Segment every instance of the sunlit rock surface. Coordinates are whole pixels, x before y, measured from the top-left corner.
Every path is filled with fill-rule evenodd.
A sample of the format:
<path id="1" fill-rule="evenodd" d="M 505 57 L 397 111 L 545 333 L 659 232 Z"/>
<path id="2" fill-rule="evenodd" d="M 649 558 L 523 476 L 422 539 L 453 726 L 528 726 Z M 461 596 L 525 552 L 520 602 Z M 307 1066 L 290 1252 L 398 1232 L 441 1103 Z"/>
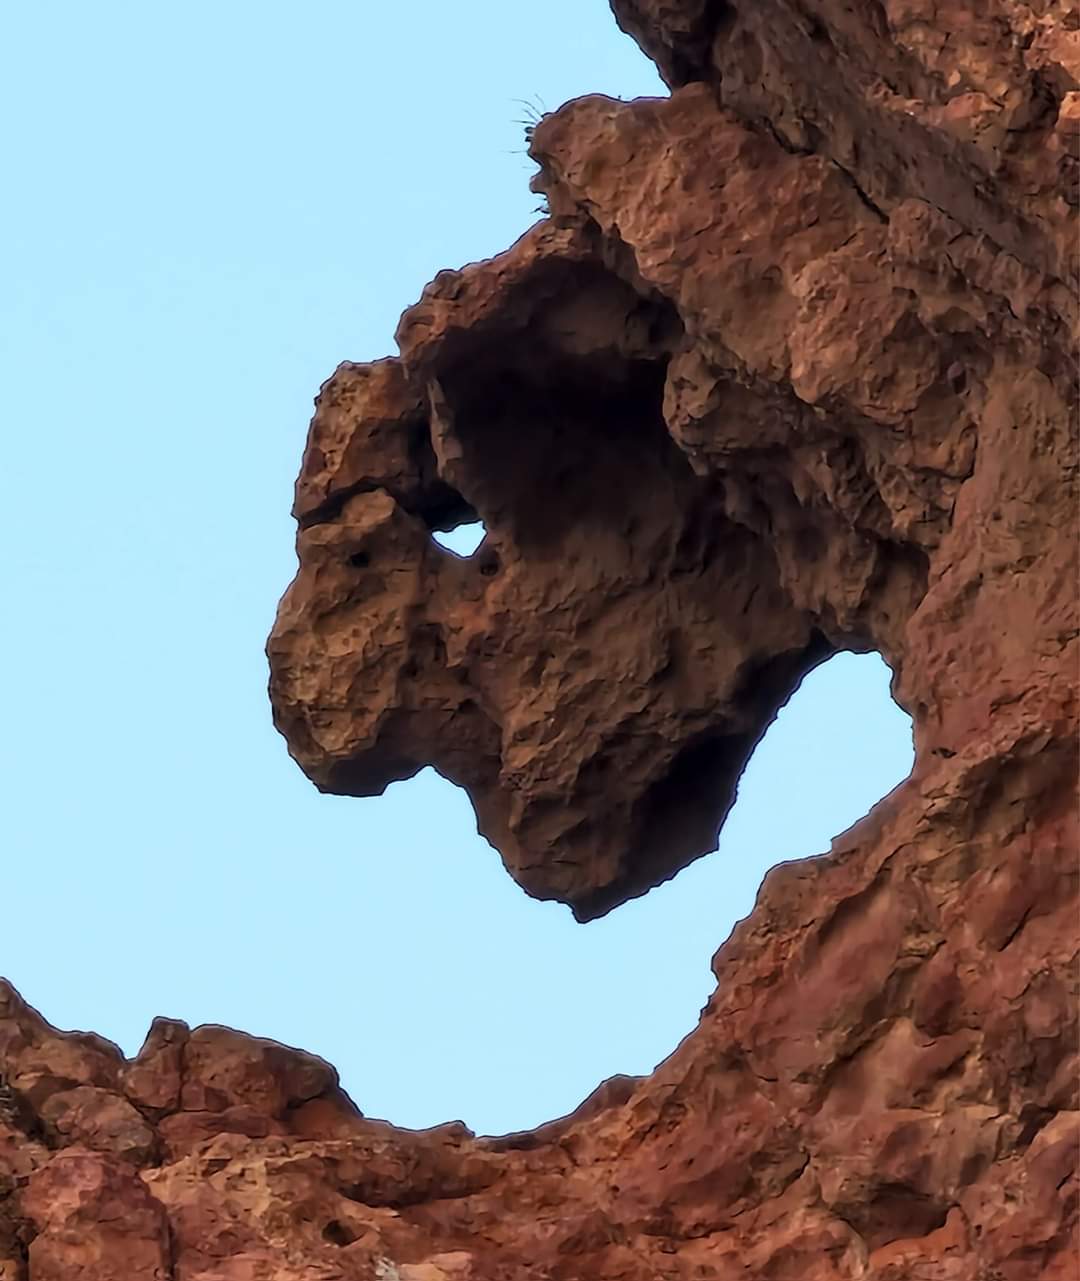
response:
<path id="1" fill-rule="evenodd" d="M 430 763 L 470 792 L 481 826 L 522 888 L 592 918 L 656 884 L 711 847 L 749 753 L 803 674 L 838 648 L 879 649 L 916 724 L 915 773 L 819 861 L 779 866 L 714 962 L 718 985 L 697 1029 L 650 1078 L 609 1081 L 571 1117 L 505 1140 L 475 1139 L 459 1125 L 419 1134 L 362 1118 L 320 1060 L 232 1032 L 159 1022 L 134 1063 L 95 1037 L 58 1034 L 8 990 L 0 999 L 0 1281 L 735 1281 L 1022 1281 L 1075 1276 L 1077 1184 L 1076 532 L 1073 449 L 1079 22 L 1066 4 L 994 0 L 755 0 L 615 0 L 616 17 L 662 68 L 670 100 L 580 99 L 539 122 L 531 144 L 552 214 L 498 259 L 439 276 L 399 325 L 400 359 L 340 367 L 321 391 L 297 488 L 300 566 L 269 640 L 274 716 L 299 764 L 322 789 L 368 795 Z M 439 548 L 430 533 L 479 519 L 487 537 L 467 560 Z"/>

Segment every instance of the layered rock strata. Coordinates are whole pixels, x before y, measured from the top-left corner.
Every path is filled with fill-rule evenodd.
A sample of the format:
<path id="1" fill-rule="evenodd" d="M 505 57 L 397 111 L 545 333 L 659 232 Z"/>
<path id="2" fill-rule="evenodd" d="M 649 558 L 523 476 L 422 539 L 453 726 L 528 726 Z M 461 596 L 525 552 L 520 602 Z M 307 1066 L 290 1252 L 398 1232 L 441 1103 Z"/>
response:
<path id="1" fill-rule="evenodd" d="M 297 487 L 299 573 L 283 600 L 269 645 L 274 716 L 300 766 L 322 789 L 366 796 L 430 763 L 469 791 L 481 826 L 522 888 L 595 918 L 711 850 L 749 753 L 805 673 L 838 649 L 879 650 L 916 728 L 914 774 L 820 859 L 773 869 L 755 907 L 713 959 L 718 984 L 698 1027 L 649 1079 L 611 1081 L 571 1117 L 526 1135 L 478 1140 L 458 1125 L 416 1135 L 360 1116 L 319 1060 L 227 1031 L 160 1022 L 133 1063 L 96 1038 L 56 1033 L 9 990 L 0 1009 L 0 1273 L 1 1281 L 368 1281 L 735 1281 L 1024 1281 L 1076 1274 L 1077 980 L 1075 365 L 1077 142 L 1080 129 L 1080 19 L 1054 0 L 735 0 L 613 0 L 617 19 L 661 67 L 672 96 L 626 103 L 586 97 L 541 120 L 530 143 L 551 213 L 500 258 L 439 275 L 398 327 L 400 358 L 340 368 L 321 390 Z M 443 551 L 430 534 L 480 518 L 487 537 L 470 559 Z"/>

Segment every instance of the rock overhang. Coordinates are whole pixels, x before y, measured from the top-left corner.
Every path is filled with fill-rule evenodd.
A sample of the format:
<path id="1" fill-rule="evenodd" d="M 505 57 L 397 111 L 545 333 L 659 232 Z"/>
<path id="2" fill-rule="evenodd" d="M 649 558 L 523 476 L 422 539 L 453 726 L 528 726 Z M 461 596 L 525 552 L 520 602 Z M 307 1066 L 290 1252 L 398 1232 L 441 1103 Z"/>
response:
<path id="1" fill-rule="evenodd" d="M 893 1 L 614 0 L 614 9 L 676 89 L 668 101 L 582 100 L 539 122 L 532 137 L 552 215 L 504 256 L 437 279 L 401 325 L 399 359 L 341 367 L 320 394 L 296 496 L 301 567 L 270 638 L 274 713 L 298 760 L 321 787 L 368 794 L 430 761 L 465 786 L 518 881 L 591 917 L 675 870 L 720 820 L 740 758 L 802 671 L 834 647 L 879 648 L 915 721 L 917 771 L 820 858 L 776 867 L 712 963 L 718 985 L 697 1027 L 649 1078 L 615 1078 L 563 1121 L 502 1140 L 476 1140 L 459 1124 L 417 1134 L 360 1116 L 321 1061 L 239 1033 L 159 1021 L 133 1062 L 97 1037 L 57 1033 L 0 982 L 0 1277 L 7 1281 L 221 1280 L 273 1273 L 275 1281 L 556 1281 L 799 1276 L 807 1281 L 1051 1281 L 1076 1270 L 1077 1181 L 1075 259 L 1080 89 L 1077 24 L 1061 5 L 965 0 L 934 8 Z M 467 562 L 436 548 L 429 532 L 480 515 L 491 534 Z"/>
<path id="2" fill-rule="evenodd" d="M 567 901 L 584 920 L 657 883 L 711 848 L 751 749 L 806 671 L 836 648 L 879 648 L 899 666 L 902 628 L 927 587 L 928 562 L 972 453 L 962 414 L 936 432 L 958 401 L 908 287 L 871 302 L 840 339 L 845 360 L 811 354 L 817 316 L 844 323 L 836 299 L 887 245 L 885 225 L 834 166 L 757 137 L 696 85 L 668 100 L 581 99 L 538 123 L 531 142 L 554 213 L 498 259 L 439 275 L 401 320 L 399 359 L 341 369 L 321 395 L 299 483 L 301 568 L 270 644 L 275 715 L 300 763 L 324 789 L 365 795 L 430 763 L 470 792 L 483 831 L 528 892 Z M 451 559 L 429 545 L 428 529 L 478 517 L 488 533 L 476 563 Z M 922 448 L 946 463 L 917 493 L 902 465 Z M 926 400 L 930 440 L 919 440 L 911 410 Z M 873 342 L 892 347 L 887 369 L 869 368 Z M 723 160 L 721 177 L 703 178 L 706 158 Z M 683 198 L 665 225 L 662 212 L 676 189 Z"/>

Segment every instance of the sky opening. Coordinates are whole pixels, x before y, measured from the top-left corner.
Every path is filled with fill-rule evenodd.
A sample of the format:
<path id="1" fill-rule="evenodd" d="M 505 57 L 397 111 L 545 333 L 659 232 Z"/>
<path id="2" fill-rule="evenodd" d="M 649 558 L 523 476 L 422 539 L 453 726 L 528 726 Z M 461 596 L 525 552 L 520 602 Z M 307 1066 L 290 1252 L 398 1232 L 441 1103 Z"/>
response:
<path id="1" fill-rule="evenodd" d="M 432 535 L 433 540 L 440 546 L 463 558 L 471 557 L 478 549 L 483 541 L 486 531 L 482 522 L 477 521 L 459 525 L 449 531 L 435 531 Z"/>

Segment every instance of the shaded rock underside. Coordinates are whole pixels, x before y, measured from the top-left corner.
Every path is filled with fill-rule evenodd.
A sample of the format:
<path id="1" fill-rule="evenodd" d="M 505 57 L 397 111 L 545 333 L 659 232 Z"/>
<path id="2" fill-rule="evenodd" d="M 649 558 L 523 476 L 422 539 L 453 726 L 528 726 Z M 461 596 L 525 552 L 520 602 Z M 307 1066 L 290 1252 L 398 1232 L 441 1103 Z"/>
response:
<path id="1" fill-rule="evenodd" d="M 714 957 L 718 986 L 697 1028 L 651 1077 L 610 1081 L 573 1116 L 527 1135 L 478 1140 L 457 1124 L 419 1135 L 361 1117 L 320 1060 L 226 1030 L 159 1022 L 134 1062 L 93 1036 L 57 1033 L 7 988 L 0 997 L 0 1281 L 496 1281 L 818 1279 L 1008 1281 L 1075 1276 L 1077 1204 L 1075 294 L 1080 25 L 1074 6 L 1049 0 L 613 0 L 617 20 L 659 64 L 672 96 L 626 103 L 585 97 L 540 120 L 530 144 L 551 214 L 497 259 L 439 275 L 399 325 L 400 358 L 339 368 L 321 390 L 297 487 L 299 573 L 283 599 L 269 644 L 273 714 L 300 766 L 321 789 L 365 796 L 430 764 L 469 791 L 482 829 L 527 892 L 568 903 L 584 921 L 639 895 L 712 848 L 749 753 L 808 669 L 839 649 L 880 650 L 916 727 L 914 774 L 820 860 L 773 869 L 753 911 Z M 488 534 L 470 559 L 444 552 L 429 534 L 480 517 Z"/>

